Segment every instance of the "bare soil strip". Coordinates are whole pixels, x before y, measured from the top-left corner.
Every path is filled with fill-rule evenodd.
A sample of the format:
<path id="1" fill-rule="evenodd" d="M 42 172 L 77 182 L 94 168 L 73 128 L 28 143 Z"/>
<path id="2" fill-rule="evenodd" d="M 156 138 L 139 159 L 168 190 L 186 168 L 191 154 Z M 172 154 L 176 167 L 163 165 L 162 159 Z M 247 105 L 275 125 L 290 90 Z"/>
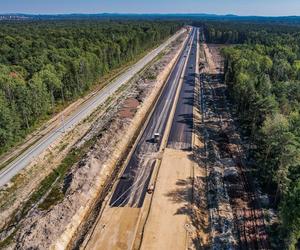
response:
<path id="1" fill-rule="evenodd" d="M 190 206 L 192 199 L 192 187 L 191 174 L 193 165 L 193 161 L 191 159 L 191 152 L 189 152 L 166 148 L 164 153 L 157 180 L 156 181 L 154 194 L 149 216 L 146 223 L 143 235 L 143 238 L 140 249 L 154 249 L 185 249 L 188 241 L 188 233 L 191 229 L 188 219 L 190 215 Z"/>
<path id="2" fill-rule="evenodd" d="M 270 249 L 265 227 L 263 211 L 260 206 L 258 196 L 247 168 L 241 140 L 237 131 L 230 113 L 230 109 L 226 99 L 226 87 L 223 82 L 222 66 L 222 62 L 218 46 L 204 44 L 204 48 L 207 64 L 205 72 L 202 77 L 202 85 L 204 112 L 204 122 L 202 131 L 207 145 L 206 155 L 208 198 L 208 203 L 210 214 L 210 235 L 212 247 L 216 249 Z"/>

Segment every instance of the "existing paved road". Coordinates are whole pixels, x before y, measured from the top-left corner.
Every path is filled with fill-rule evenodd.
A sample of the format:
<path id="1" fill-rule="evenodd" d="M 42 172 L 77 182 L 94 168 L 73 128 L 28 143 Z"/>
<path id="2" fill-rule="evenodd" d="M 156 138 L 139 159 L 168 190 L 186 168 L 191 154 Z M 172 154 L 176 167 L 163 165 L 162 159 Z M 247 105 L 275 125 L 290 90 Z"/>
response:
<path id="1" fill-rule="evenodd" d="M 192 145 L 193 119 L 194 93 L 195 81 L 195 77 L 197 57 L 197 36 L 195 36 L 193 40 L 190 56 L 188 60 L 186 69 L 185 71 L 183 84 L 180 93 L 178 101 L 176 108 L 173 122 L 171 128 L 170 134 L 168 140 L 168 147 L 181 150 L 187 150 L 191 149 Z"/>
<path id="2" fill-rule="evenodd" d="M 190 48 L 195 36 L 195 30 L 194 28 L 177 62 L 174 67 L 150 118 L 125 169 L 123 174 L 116 186 L 110 202 L 110 206 L 117 207 L 122 207 L 126 206 L 135 207 L 141 207 L 143 203 L 147 189 L 156 160 L 156 154 L 159 150 L 160 142 L 156 143 L 152 141 L 155 133 L 164 134 L 166 126 L 180 81 L 186 60 L 190 57 Z"/>
<path id="3" fill-rule="evenodd" d="M 184 31 L 183 30 L 173 36 L 164 43 L 152 51 L 134 65 L 127 70 L 124 74 L 117 78 L 111 83 L 100 91 L 83 105 L 79 107 L 79 108 L 70 118 L 65 121 L 64 125 L 60 125 L 44 136 L 36 143 L 23 153 L 16 159 L 0 172 L 0 187 L 8 182 L 17 174 L 24 168 L 36 157 L 40 154 L 51 145 L 54 141 L 60 137 L 63 131 L 72 129 L 75 125 L 89 116 L 96 108 L 102 104 L 122 85 L 127 82 L 143 68 L 150 62 Z"/>

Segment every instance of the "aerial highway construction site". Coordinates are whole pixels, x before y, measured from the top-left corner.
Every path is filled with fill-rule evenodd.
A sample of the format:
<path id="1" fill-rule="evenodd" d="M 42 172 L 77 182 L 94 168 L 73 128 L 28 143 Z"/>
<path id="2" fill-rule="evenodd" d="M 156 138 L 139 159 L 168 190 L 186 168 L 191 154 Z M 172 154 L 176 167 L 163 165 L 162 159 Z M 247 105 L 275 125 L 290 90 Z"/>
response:
<path id="1" fill-rule="evenodd" d="M 71 107 L 41 131 L 39 138 L 12 160 L 0 171 L 0 249 L 153 249 L 271 249 L 267 232 L 264 211 L 261 206 L 261 194 L 257 192 L 256 183 L 248 173 L 242 141 L 228 100 L 223 70 L 224 64 L 219 45 L 206 43 L 202 27 L 186 26 L 107 84 Z"/>

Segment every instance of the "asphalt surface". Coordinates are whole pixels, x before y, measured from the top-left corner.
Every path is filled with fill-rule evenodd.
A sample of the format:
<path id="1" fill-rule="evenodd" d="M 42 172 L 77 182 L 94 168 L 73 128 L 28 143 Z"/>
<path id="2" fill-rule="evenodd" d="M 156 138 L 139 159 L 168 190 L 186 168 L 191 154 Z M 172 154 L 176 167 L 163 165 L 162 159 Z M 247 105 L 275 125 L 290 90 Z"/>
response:
<path id="1" fill-rule="evenodd" d="M 66 131 L 70 130 L 77 124 L 81 121 L 88 117 L 94 110 L 102 104 L 121 86 L 127 82 L 150 62 L 184 31 L 182 31 L 173 36 L 164 43 L 152 51 L 134 65 L 129 68 L 126 72 L 121 75 L 100 91 L 91 98 L 67 119 L 65 120 L 64 124 L 61 124 L 44 136 L 12 162 L 6 167 L 0 171 L 0 187 L 7 183 L 17 174 L 24 168 L 28 165 L 45 150 L 57 139 Z"/>
<path id="2" fill-rule="evenodd" d="M 189 57 L 190 45 L 191 45 L 195 35 L 195 30 L 193 30 L 174 67 L 170 75 L 147 124 L 135 148 L 121 177 L 118 182 L 110 201 L 110 206 L 115 207 L 122 207 L 126 206 L 135 207 L 141 207 L 143 203 L 156 160 L 156 158 L 161 142 L 154 142 L 153 140 L 155 132 L 163 136 L 166 126 L 180 81 L 185 62 Z"/>
<path id="3" fill-rule="evenodd" d="M 169 135 L 167 147 L 182 150 L 191 150 L 192 144 L 193 120 L 194 91 L 195 83 L 196 71 L 197 43 L 197 36 L 195 36 L 193 42 L 190 55 L 184 75 L 184 79 L 177 104 L 174 117 Z"/>

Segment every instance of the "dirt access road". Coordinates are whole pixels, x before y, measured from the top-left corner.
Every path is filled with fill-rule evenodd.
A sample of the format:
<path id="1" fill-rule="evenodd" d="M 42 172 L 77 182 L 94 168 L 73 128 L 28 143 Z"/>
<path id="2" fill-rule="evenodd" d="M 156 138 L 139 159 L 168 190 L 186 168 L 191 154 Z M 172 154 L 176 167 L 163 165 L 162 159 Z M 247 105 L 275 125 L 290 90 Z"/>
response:
<path id="1" fill-rule="evenodd" d="M 35 143 L 26 150 L 7 166 L 0 171 L 0 186 L 2 186 L 8 182 L 17 174 L 24 168 L 36 157 L 40 154 L 46 149 L 55 141 L 64 134 L 64 132 L 72 129 L 77 124 L 81 121 L 88 117 L 98 106 L 102 104 L 125 83 L 127 82 L 150 62 L 184 31 L 181 30 L 161 45 L 152 51 L 130 68 L 124 73 L 98 92 L 85 102 L 81 105 L 67 118 L 63 122 L 58 124 L 48 132 L 44 135 Z"/>

